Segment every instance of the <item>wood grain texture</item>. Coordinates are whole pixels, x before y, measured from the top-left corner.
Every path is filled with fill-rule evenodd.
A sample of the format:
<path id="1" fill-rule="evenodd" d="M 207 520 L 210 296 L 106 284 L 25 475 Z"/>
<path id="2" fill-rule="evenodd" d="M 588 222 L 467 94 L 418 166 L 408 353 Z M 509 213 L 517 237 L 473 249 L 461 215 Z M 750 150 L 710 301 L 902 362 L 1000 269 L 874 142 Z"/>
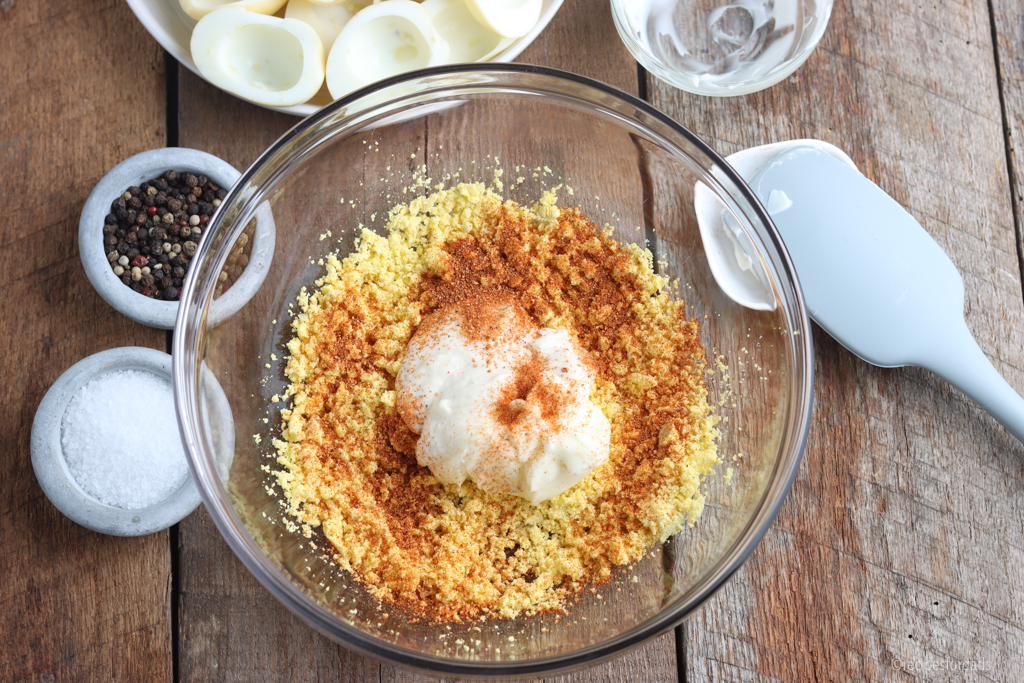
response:
<path id="1" fill-rule="evenodd" d="M 620 39 L 613 24 L 609 2 L 605 0 L 566 0 L 559 11 L 541 34 L 515 61 L 519 63 L 535 64 L 560 69 L 599 80 L 636 95 L 638 90 L 637 65 Z"/>
<path id="2" fill-rule="evenodd" d="M 1024 613 L 1021 606 L 1024 493 L 1024 448 L 987 415 L 937 377 L 918 369 L 880 369 L 861 362 L 817 329 L 815 409 L 803 464 L 790 496 L 761 546 L 728 585 L 685 625 L 686 680 L 1020 680 L 1024 675 Z M 699 99 L 651 81 L 652 100 L 725 153 L 772 141 L 804 137 L 824 139 L 849 152 L 862 171 L 911 211 L 951 256 L 965 279 L 967 322 L 985 351 L 1018 392 L 1024 389 L 1024 309 L 988 10 L 985 1 L 932 4 L 839 0 L 822 44 L 795 76 L 765 92 L 737 99 Z"/>
<path id="3" fill-rule="evenodd" d="M 271 680 L 286 674 L 292 681 L 345 680 L 366 680 L 364 665 L 370 666 L 376 676 L 377 665 L 350 655 L 297 620 L 266 591 L 239 562 L 219 534 L 205 510 L 201 510 L 179 525 L 179 678 L 183 682 Z M 247 104 L 221 92 L 180 66 L 179 71 L 179 145 L 209 151 L 242 170 L 300 119 Z M 352 657 L 356 659 L 356 670 L 350 666 Z"/>
<path id="4" fill-rule="evenodd" d="M 995 55 L 999 69 L 998 75 L 1003 108 L 1008 163 L 1009 167 L 1020 273 L 1024 282 L 1024 6 L 1013 0 L 992 0 L 993 26 L 995 37 Z"/>
<path id="5" fill-rule="evenodd" d="M 532 679 L 537 683 L 623 683 L 630 682 L 673 683 L 678 679 L 673 634 L 669 633 L 625 654 L 603 663 L 564 674 L 551 676 L 540 679 Z M 457 683 L 466 679 L 437 678 L 399 669 L 383 672 L 379 683 Z M 511 683 L 525 679 L 500 679 L 495 683 Z"/>
<path id="6" fill-rule="evenodd" d="M 0 631 L 4 645 L 0 665 L 1 681 L 170 681 L 173 673 L 170 628 L 170 565 L 167 532 L 129 539 L 98 535 L 66 519 L 48 502 L 36 481 L 30 464 L 29 437 L 34 413 L 47 389 L 70 365 L 95 352 L 128 344 L 164 348 L 165 333 L 136 325 L 107 305 L 88 284 L 77 251 L 78 216 L 90 190 L 107 170 L 130 155 L 164 144 L 164 86 L 162 53 L 120 1 L 32 3 L 9 0 L 0 4 L 0 149 L 0 200 L 4 207 L 0 228 L 0 325 L 7 343 L 0 371 L 0 461 L 4 475 L 0 479 L 0 575 Z"/>

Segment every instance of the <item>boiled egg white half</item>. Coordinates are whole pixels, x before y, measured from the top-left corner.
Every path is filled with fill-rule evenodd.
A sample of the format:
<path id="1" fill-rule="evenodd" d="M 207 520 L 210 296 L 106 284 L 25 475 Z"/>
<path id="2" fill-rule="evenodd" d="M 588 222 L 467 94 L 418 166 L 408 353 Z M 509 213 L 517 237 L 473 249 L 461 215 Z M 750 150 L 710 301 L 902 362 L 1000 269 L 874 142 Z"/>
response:
<path id="1" fill-rule="evenodd" d="M 538 22 L 542 11 L 542 0 L 465 0 L 470 10 L 476 17 L 480 23 L 496 33 L 507 38 L 519 38 L 530 32 Z"/>
<path id="2" fill-rule="evenodd" d="M 182 8 L 190 17 L 198 21 L 213 10 L 228 6 L 237 7 L 261 14 L 272 15 L 282 7 L 287 0 L 179 0 Z"/>
<path id="3" fill-rule="evenodd" d="M 284 18 L 296 19 L 308 24 L 315 29 L 321 40 L 325 54 L 329 52 L 335 40 L 343 28 L 354 15 L 345 3 L 333 4 L 315 4 L 309 0 L 288 0 Z"/>
<path id="4" fill-rule="evenodd" d="M 498 34 L 482 24 L 470 10 L 466 0 L 426 0 L 422 5 L 438 33 L 451 46 L 447 63 L 469 63 L 488 59 L 509 46 L 513 41 Z"/>
<path id="5" fill-rule="evenodd" d="M 357 12 L 337 37 L 327 59 L 326 80 L 332 97 L 336 99 L 361 87 L 382 79 L 412 70 L 445 63 L 449 55 L 449 45 L 437 32 L 423 7 L 412 0 L 388 0 L 367 7 Z"/>
<path id="6" fill-rule="evenodd" d="M 324 51 L 319 37 L 313 28 L 299 20 L 266 16 L 235 7 L 226 7 L 209 12 L 196 26 L 191 37 L 191 54 L 200 73 L 214 85 L 253 102 L 271 106 L 289 106 L 305 102 L 316 94 L 324 80 Z"/>

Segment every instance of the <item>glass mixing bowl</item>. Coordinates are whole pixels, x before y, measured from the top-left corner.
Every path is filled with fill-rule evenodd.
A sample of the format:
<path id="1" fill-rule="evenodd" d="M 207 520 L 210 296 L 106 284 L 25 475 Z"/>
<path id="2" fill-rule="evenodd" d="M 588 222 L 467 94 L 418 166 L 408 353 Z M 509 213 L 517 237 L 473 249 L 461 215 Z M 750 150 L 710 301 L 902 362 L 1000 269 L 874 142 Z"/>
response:
<path id="1" fill-rule="evenodd" d="M 296 126 L 255 162 L 230 191 L 199 248 L 183 292 L 174 342 L 174 378 L 177 406 L 192 471 L 208 511 L 234 553 L 275 597 L 320 632 L 355 650 L 402 665 L 449 675 L 525 675 L 561 670 L 616 654 L 670 629 L 714 593 L 745 560 L 772 522 L 797 470 L 811 410 L 812 352 L 808 319 L 792 265 L 766 212 L 732 169 L 698 137 L 642 101 L 592 80 L 543 68 L 513 65 L 439 67 L 379 83 L 330 105 Z M 272 442 L 278 435 L 281 403 L 271 401 L 286 387 L 283 370 L 295 296 L 322 274 L 321 256 L 333 251 L 351 252 L 359 225 L 381 230 L 389 208 L 412 197 L 403 191 L 422 164 L 435 183 L 458 173 L 458 180 L 492 183 L 500 166 L 506 198 L 532 204 L 544 190 L 563 183 L 560 200 L 579 206 L 594 223 L 613 225 L 618 240 L 649 245 L 663 274 L 679 279 L 688 313 L 700 321 L 709 360 L 709 399 L 722 418 L 719 472 L 706 480 L 707 506 L 700 520 L 645 555 L 637 564 L 621 568 L 594 594 L 586 591 L 564 616 L 554 614 L 444 626 L 410 620 L 398 610 L 376 602 L 359 583 L 321 557 L 327 541 L 302 536 L 282 513 Z M 713 193 L 753 245 L 777 304 L 773 311 L 752 310 L 736 304 L 723 293 L 709 270 L 694 212 L 694 192 L 701 184 Z M 232 317 L 210 326 L 222 271 L 235 278 L 247 257 L 260 251 L 247 236 L 269 203 L 278 233 L 271 252 L 269 273 L 256 295 Z"/>

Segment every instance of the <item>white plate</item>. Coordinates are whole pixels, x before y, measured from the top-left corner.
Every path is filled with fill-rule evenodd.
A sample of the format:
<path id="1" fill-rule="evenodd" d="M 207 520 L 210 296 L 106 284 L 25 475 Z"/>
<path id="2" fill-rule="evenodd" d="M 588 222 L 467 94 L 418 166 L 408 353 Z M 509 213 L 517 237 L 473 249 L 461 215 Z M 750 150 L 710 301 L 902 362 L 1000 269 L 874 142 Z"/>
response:
<path id="1" fill-rule="evenodd" d="M 178 0 L 126 0 L 129 6 L 146 29 L 175 59 L 202 79 L 190 54 L 190 41 L 193 28 L 197 22 L 189 17 L 181 8 Z M 541 16 L 536 26 L 526 35 L 516 40 L 504 51 L 489 61 L 498 62 L 509 62 L 518 56 L 548 24 L 565 0 L 544 0 Z M 310 102 L 288 107 L 265 107 L 277 111 L 305 117 L 312 114 L 331 101 L 325 85 Z"/>

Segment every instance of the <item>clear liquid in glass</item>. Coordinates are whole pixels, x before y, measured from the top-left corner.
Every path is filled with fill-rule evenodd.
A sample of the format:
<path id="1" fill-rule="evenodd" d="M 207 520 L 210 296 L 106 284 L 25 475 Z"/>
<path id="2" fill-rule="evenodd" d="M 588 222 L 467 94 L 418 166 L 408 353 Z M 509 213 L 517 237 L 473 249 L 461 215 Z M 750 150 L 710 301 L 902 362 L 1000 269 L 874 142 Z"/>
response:
<path id="1" fill-rule="evenodd" d="M 678 76 L 680 87 L 715 94 L 718 89 L 724 90 L 771 77 L 802 56 L 819 40 L 832 5 L 826 0 L 737 0 L 727 4 L 718 0 L 611 0 L 618 20 L 625 20 L 629 34 L 660 67 L 652 71 L 673 83 Z M 745 93 L 760 88 L 744 88 Z M 761 87 L 777 82 L 772 80 Z"/>

